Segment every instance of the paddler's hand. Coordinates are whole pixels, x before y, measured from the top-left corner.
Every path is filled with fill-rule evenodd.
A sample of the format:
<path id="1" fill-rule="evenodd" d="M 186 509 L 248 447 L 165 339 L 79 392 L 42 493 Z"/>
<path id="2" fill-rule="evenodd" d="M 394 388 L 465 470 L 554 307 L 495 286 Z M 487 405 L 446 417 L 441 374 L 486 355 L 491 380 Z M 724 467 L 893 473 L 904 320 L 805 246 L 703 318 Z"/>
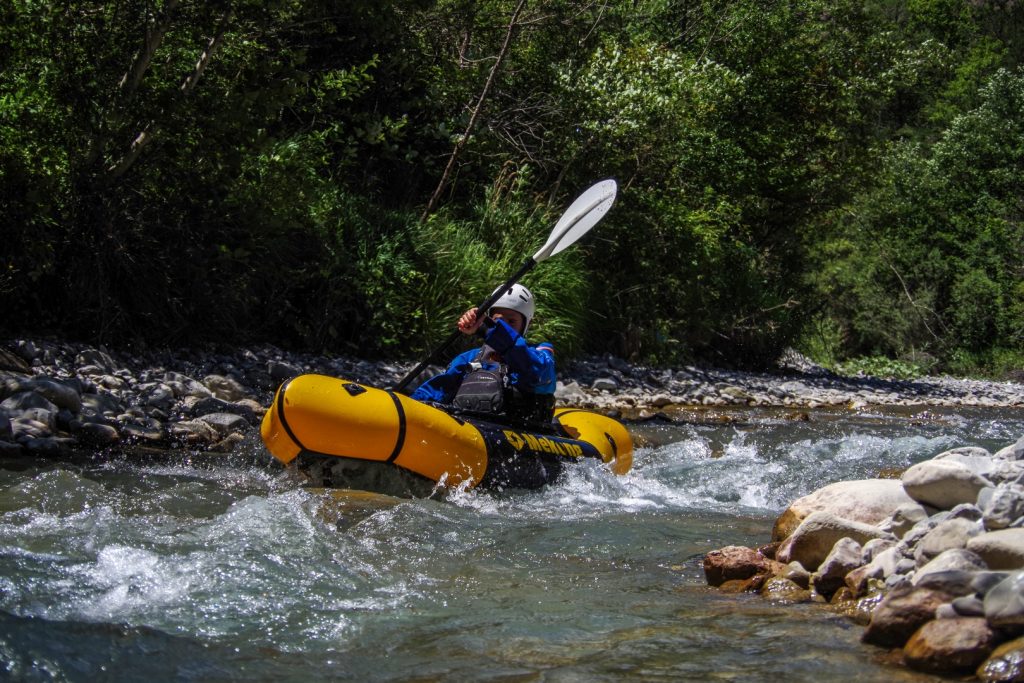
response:
<path id="1" fill-rule="evenodd" d="M 458 329 L 464 334 L 469 335 L 475 334 L 480 327 L 482 320 L 478 317 L 476 308 L 474 307 L 466 311 L 459 319 L 457 325 Z"/>
<path id="2" fill-rule="evenodd" d="M 489 329 L 494 324 L 487 315 L 477 316 L 477 308 L 469 308 L 460 318 L 457 324 L 458 329 L 464 334 L 471 335 L 478 333 L 482 325 Z"/>

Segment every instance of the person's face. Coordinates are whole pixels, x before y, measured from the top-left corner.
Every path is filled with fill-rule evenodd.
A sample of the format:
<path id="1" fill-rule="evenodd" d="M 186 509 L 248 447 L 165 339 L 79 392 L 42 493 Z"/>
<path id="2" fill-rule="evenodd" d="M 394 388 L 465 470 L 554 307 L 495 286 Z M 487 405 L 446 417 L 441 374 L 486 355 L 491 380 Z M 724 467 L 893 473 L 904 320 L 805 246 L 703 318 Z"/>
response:
<path id="1" fill-rule="evenodd" d="M 517 311 L 510 309 L 497 307 L 492 309 L 491 316 L 495 321 L 499 319 L 503 320 L 518 333 L 522 334 L 525 324 L 525 317 Z"/>

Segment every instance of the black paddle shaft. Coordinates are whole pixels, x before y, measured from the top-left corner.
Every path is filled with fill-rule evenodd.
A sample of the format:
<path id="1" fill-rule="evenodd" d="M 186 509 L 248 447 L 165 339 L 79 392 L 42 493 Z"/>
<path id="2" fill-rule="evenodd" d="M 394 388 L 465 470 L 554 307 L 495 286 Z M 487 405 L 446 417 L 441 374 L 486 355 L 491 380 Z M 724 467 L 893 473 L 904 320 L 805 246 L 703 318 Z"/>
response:
<path id="1" fill-rule="evenodd" d="M 442 353 L 456 341 L 461 335 L 461 331 L 456 328 L 442 344 L 432 351 L 430 355 L 415 367 L 399 382 L 394 386 L 393 391 L 403 393 L 409 384 L 429 365 L 435 363 Z M 490 309 L 497 300 L 538 263 L 530 256 L 517 272 L 508 279 L 502 286 L 497 289 L 482 303 L 476 308 L 478 317 Z"/>

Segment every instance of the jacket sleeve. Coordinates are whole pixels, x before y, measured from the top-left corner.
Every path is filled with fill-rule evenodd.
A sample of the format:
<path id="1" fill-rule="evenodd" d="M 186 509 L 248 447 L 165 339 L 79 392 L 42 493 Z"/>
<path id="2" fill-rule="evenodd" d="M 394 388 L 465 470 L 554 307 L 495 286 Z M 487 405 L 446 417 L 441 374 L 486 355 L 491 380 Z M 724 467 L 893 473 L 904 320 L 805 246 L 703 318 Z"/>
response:
<path id="1" fill-rule="evenodd" d="M 487 333 L 485 337 L 486 343 L 500 353 L 510 369 L 517 374 L 520 387 L 532 392 L 542 394 L 554 393 L 556 385 L 555 360 L 552 346 L 548 344 L 529 345 L 526 340 L 502 320 L 497 320 L 495 325 Z"/>

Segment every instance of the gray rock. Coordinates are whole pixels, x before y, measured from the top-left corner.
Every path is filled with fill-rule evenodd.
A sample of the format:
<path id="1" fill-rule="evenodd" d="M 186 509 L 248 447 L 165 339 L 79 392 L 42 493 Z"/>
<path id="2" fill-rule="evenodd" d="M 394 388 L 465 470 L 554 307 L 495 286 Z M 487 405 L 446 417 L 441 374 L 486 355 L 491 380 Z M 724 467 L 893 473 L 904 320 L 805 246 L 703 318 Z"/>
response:
<path id="1" fill-rule="evenodd" d="M 24 449 L 21 444 L 10 441 L 0 440 L 0 457 L 18 457 L 24 454 Z"/>
<path id="2" fill-rule="evenodd" d="M 234 402 L 247 397 L 249 393 L 238 381 L 232 378 L 214 374 L 206 376 L 202 381 L 203 385 L 212 392 L 214 397 L 230 402 Z"/>
<path id="3" fill-rule="evenodd" d="M 983 529 L 978 522 L 953 517 L 938 524 L 924 536 L 916 546 L 914 559 L 919 567 L 926 564 L 939 555 L 948 550 L 966 548 L 969 539 L 982 533 Z"/>
<path id="4" fill-rule="evenodd" d="M 1024 528 L 1010 528 L 985 533 L 971 539 L 967 545 L 968 549 L 978 554 L 991 569 L 1001 569 L 1014 570 L 1024 568 Z"/>
<path id="5" fill-rule="evenodd" d="M 201 417 L 216 413 L 228 413 L 241 416 L 247 420 L 250 424 L 254 424 L 258 421 L 253 410 L 247 406 L 227 402 L 216 398 L 211 397 L 198 400 L 189 410 L 189 414 L 193 417 Z"/>
<path id="6" fill-rule="evenodd" d="M 267 372 L 274 381 L 278 382 L 282 382 L 302 374 L 302 370 L 295 366 L 284 362 L 276 361 L 270 361 L 267 365 Z"/>
<path id="7" fill-rule="evenodd" d="M 934 571 L 922 572 L 915 576 L 912 582 L 915 586 L 929 588 L 940 591 L 952 596 L 961 596 L 974 595 L 973 581 L 978 572 L 972 568 L 968 569 L 938 569 Z"/>
<path id="8" fill-rule="evenodd" d="M 208 398 L 213 396 L 213 393 L 204 385 L 198 381 L 184 374 L 175 372 L 166 372 L 162 378 L 162 382 L 168 385 L 174 393 L 176 398 L 191 397 L 200 398 Z"/>
<path id="9" fill-rule="evenodd" d="M 941 573 L 952 571 L 969 572 L 983 571 L 989 568 L 981 557 L 974 552 L 961 548 L 956 548 L 945 551 L 923 566 L 917 569 L 914 575 L 913 582 L 916 586 L 927 578 L 930 574 Z"/>
<path id="10" fill-rule="evenodd" d="M 847 574 L 862 565 L 861 556 L 862 546 L 851 538 L 841 538 L 834 545 L 831 551 L 811 578 L 816 591 L 822 595 L 829 596 L 845 584 L 844 580 Z"/>
<path id="11" fill-rule="evenodd" d="M 928 514 L 924 507 L 917 502 L 911 501 L 901 505 L 892 513 L 891 517 L 880 524 L 881 528 L 892 533 L 898 538 L 903 538 L 905 534 L 917 524 L 927 519 Z"/>
<path id="12" fill-rule="evenodd" d="M 957 462 L 967 467 L 972 471 L 981 476 L 986 476 L 991 471 L 995 464 L 991 455 L 986 449 L 978 447 L 959 447 L 944 452 L 933 457 L 932 460 L 937 461 L 943 460 Z"/>
<path id="13" fill-rule="evenodd" d="M 175 395 L 171 387 L 162 383 L 146 383 L 136 388 L 139 390 L 139 400 L 141 404 L 157 408 L 166 411 L 171 409 L 175 402 Z"/>
<path id="14" fill-rule="evenodd" d="M 982 509 L 985 528 L 991 531 L 1010 527 L 1014 521 L 1024 515 L 1024 486 L 1016 484 L 1001 484 L 994 488 L 986 487 L 979 492 L 978 505 Z"/>
<path id="15" fill-rule="evenodd" d="M 123 412 L 123 406 L 119 400 L 111 393 L 105 391 L 91 394 L 82 395 L 83 413 L 93 415 L 101 415 L 109 417 L 113 417 Z"/>
<path id="16" fill-rule="evenodd" d="M 88 348 L 81 351 L 75 359 L 76 366 L 93 366 L 99 368 L 102 373 L 111 373 L 116 369 L 116 365 L 111 356 L 104 352 L 93 348 Z"/>
<path id="17" fill-rule="evenodd" d="M 1003 571 L 980 571 L 975 573 L 972 582 L 972 589 L 975 594 L 983 597 L 993 587 L 1008 577 L 1010 573 Z"/>
<path id="18" fill-rule="evenodd" d="M 95 422 L 79 422 L 73 423 L 72 432 L 78 439 L 87 444 L 102 446 L 113 444 L 120 440 L 120 435 L 116 428 L 106 424 Z"/>
<path id="19" fill-rule="evenodd" d="M 1024 436 L 1023 436 L 1013 444 L 1006 447 L 998 451 L 993 457 L 999 459 L 1017 461 L 1024 460 Z"/>
<path id="20" fill-rule="evenodd" d="M 594 380 L 591 385 L 594 390 L 613 392 L 618 390 L 619 386 L 615 379 L 603 377 Z"/>
<path id="21" fill-rule="evenodd" d="M 65 437 L 45 436 L 47 437 L 34 438 L 26 440 L 23 444 L 24 448 L 30 455 L 34 455 L 48 457 L 57 457 L 69 454 L 75 445 L 75 440 Z"/>
<path id="22" fill-rule="evenodd" d="M 983 600 L 975 595 L 971 594 L 962 596 L 954 599 L 951 604 L 956 613 L 961 616 L 974 617 L 984 617 L 984 605 Z"/>
<path id="23" fill-rule="evenodd" d="M 250 426 L 249 422 L 243 417 L 239 415 L 230 413 L 211 413 L 202 416 L 200 419 L 215 429 L 219 435 L 224 436 L 231 433 L 240 433 L 248 430 Z"/>
<path id="24" fill-rule="evenodd" d="M 996 484 L 1024 484 L 1024 461 L 1016 460 L 994 459 L 994 466 L 986 478 Z"/>
<path id="25" fill-rule="evenodd" d="M 984 615 L 991 625 L 998 627 L 1015 627 L 1024 625 L 1024 571 L 1017 571 L 1012 573 L 1005 579 L 989 590 L 984 599 Z"/>
<path id="26" fill-rule="evenodd" d="M 776 557 L 778 561 L 786 563 L 796 560 L 809 569 L 817 569 L 832 550 L 833 546 L 842 538 L 847 537 L 859 543 L 865 543 L 873 538 L 894 538 L 876 526 L 844 519 L 827 512 L 813 512 L 805 518 L 791 536 L 785 540 L 779 548 Z"/>
<path id="27" fill-rule="evenodd" d="M 841 518 L 870 525 L 880 525 L 904 508 L 908 515 L 918 515 L 912 509 L 915 505 L 924 515 L 924 510 L 907 495 L 899 481 L 890 479 L 869 479 L 838 482 L 823 487 L 792 502 L 776 521 L 772 533 L 772 540 L 782 540 L 791 534 L 807 516 L 814 512 L 826 512 Z"/>
<path id="28" fill-rule="evenodd" d="M 974 472 L 964 464 L 950 460 L 929 460 L 910 467 L 902 476 L 903 487 L 909 496 L 920 503 L 932 506 L 942 510 L 949 510 L 962 503 L 974 503 L 981 489 L 992 484 L 988 480 Z"/>
<path id="29" fill-rule="evenodd" d="M 35 409 L 42 409 L 56 414 L 59 409 L 56 405 L 40 394 L 30 391 L 24 391 L 15 394 L 0 402 L 0 407 L 12 413 L 22 413 L 28 410 Z"/>
<path id="30" fill-rule="evenodd" d="M 189 445 L 195 446 L 205 444 L 211 444 L 217 441 L 221 436 L 214 427 L 200 419 L 177 422 L 169 426 L 168 431 L 171 438 Z"/>
<path id="31" fill-rule="evenodd" d="M 881 552 L 895 547 L 896 543 L 894 540 L 885 538 L 872 539 L 865 543 L 862 549 L 862 564 L 870 564 Z"/>
<path id="32" fill-rule="evenodd" d="M 159 442 L 165 440 L 165 432 L 162 424 L 157 420 L 150 418 L 132 418 L 124 423 L 121 427 L 121 434 L 127 438 L 144 441 L 153 442 Z"/>

